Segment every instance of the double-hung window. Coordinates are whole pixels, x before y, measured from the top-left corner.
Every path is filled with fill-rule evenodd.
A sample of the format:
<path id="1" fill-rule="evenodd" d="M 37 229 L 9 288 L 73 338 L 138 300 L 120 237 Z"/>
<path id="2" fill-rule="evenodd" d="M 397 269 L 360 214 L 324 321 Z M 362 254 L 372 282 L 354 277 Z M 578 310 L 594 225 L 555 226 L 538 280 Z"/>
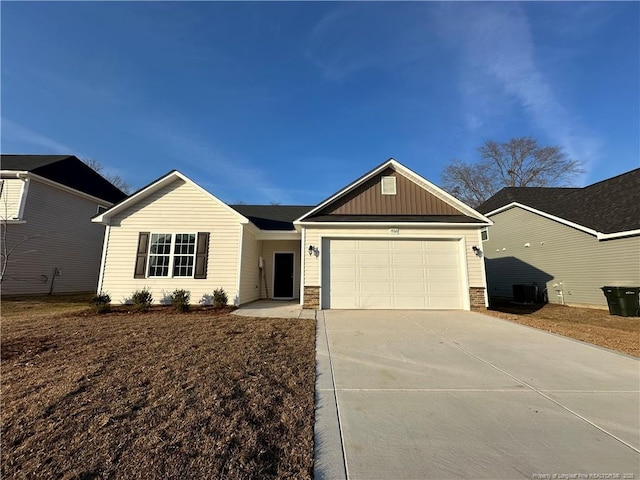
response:
<path id="1" fill-rule="evenodd" d="M 196 234 L 186 233 L 171 234 L 169 233 L 157 233 L 151 234 L 148 258 L 148 277 L 193 277 L 196 249 Z"/>

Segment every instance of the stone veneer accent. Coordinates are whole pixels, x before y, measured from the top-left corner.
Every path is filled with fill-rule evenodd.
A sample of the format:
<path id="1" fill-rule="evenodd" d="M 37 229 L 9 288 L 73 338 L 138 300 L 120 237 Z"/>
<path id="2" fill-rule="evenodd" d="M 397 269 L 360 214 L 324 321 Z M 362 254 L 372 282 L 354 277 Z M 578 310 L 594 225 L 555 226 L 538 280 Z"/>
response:
<path id="1" fill-rule="evenodd" d="M 485 289 L 482 287 L 469 287 L 470 307 L 485 307 L 485 294 L 484 296 Z"/>
<path id="2" fill-rule="evenodd" d="M 320 286 L 304 286 L 304 296 L 303 309 L 320 309 Z"/>

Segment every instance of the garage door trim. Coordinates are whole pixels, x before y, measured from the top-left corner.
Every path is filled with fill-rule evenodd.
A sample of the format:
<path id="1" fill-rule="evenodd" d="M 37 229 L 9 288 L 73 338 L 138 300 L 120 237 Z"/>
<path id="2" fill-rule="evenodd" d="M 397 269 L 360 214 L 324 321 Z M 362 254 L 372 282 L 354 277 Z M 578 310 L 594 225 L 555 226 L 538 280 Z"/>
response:
<path id="1" fill-rule="evenodd" d="M 423 241 L 438 240 L 457 241 L 458 258 L 461 278 L 461 285 L 462 307 L 465 311 L 470 309 L 468 267 L 467 263 L 466 248 L 466 240 L 465 236 L 460 234 L 448 235 L 425 235 L 421 234 L 403 235 L 390 234 L 384 235 L 376 234 L 372 235 L 362 234 L 338 234 L 332 233 L 325 235 L 319 235 L 319 244 L 321 245 L 320 256 L 319 274 L 320 294 L 320 309 L 327 309 L 324 292 L 325 284 L 324 272 L 325 266 L 323 253 L 328 247 L 330 240 L 334 239 L 339 240 L 418 240 Z"/>

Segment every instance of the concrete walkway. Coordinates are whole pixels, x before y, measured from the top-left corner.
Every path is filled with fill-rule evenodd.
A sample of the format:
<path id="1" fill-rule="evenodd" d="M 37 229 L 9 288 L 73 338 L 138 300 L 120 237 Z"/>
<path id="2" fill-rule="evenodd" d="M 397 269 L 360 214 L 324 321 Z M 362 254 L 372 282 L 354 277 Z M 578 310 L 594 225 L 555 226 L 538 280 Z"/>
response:
<path id="1" fill-rule="evenodd" d="M 254 317 L 277 318 L 305 318 L 312 319 L 316 318 L 316 310 L 302 310 L 299 299 L 290 301 L 264 300 L 256 301 L 242 306 L 232 313 L 236 315 Z"/>
<path id="2" fill-rule="evenodd" d="M 544 332 L 476 313 L 435 311 L 318 311 L 317 336 L 316 423 L 315 479 L 431 479 L 640 478 L 640 367 L 636 359 Z"/>

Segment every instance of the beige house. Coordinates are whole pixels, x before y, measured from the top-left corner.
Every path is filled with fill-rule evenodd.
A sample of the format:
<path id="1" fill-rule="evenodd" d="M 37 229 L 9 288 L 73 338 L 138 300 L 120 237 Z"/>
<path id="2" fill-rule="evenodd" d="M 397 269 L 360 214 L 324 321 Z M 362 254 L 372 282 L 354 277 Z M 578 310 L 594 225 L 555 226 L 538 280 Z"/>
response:
<path id="1" fill-rule="evenodd" d="M 432 309 L 469 309 L 473 305 L 487 305 L 484 263 L 480 250 L 482 229 L 492 223 L 488 219 L 391 158 L 316 206 L 227 205 L 179 172 L 172 171 L 95 218 L 94 222 L 107 225 L 98 290 L 111 294 L 112 300 L 126 302 L 134 291 L 145 287 L 150 289 L 156 302 L 166 302 L 173 289 L 189 289 L 193 303 L 222 286 L 236 306 L 263 298 L 297 299 L 307 308 Z"/>
<path id="2" fill-rule="evenodd" d="M 4 155 L 0 156 L 0 268 L 2 295 L 85 292 L 96 291 L 103 241 L 104 227 L 91 222 L 92 217 L 123 199 L 126 195 L 76 157 L 67 155 Z"/>
<path id="3" fill-rule="evenodd" d="M 608 303 L 600 287 L 607 286 L 640 287 L 640 168 L 583 188 L 549 188 L 535 187 L 505 188 L 477 208 L 495 223 L 483 235 L 483 248 L 486 259 L 489 296 L 501 298 L 514 298 L 514 285 L 524 285 L 531 293 L 531 300 L 541 300 L 568 305 L 606 307 Z"/>

